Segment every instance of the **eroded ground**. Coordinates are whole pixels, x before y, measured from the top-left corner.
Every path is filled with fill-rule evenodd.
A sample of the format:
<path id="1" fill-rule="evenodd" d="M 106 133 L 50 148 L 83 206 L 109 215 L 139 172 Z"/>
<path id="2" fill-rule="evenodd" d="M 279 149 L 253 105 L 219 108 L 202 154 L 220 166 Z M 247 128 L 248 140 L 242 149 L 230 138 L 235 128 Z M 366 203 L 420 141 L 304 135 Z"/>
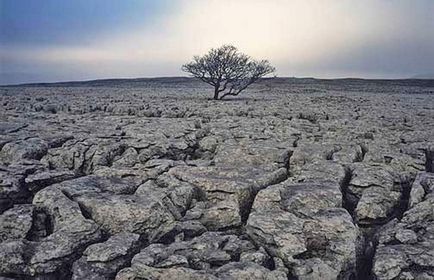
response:
<path id="1" fill-rule="evenodd" d="M 434 82 L 404 82 L 324 81 L 283 79 L 263 81 L 236 100 L 208 101 L 209 89 L 191 80 L 171 79 L 117 83 L 109 81 L 75 86 L 0 88 L 0 276 L 17 279 L 359 279 L 434 279 Z"/>

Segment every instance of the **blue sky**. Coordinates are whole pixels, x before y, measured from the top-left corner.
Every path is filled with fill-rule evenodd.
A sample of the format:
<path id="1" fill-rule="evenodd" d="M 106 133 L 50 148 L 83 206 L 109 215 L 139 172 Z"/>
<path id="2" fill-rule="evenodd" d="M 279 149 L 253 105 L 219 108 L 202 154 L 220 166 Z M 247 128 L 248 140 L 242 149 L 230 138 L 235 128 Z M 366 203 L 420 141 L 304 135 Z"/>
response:
<path id="1" fill-rule="evenodd" d="M 184 75 L 180 70 L 180 66 L 194 55 L 203 53 L 210 48 L 229 42 L 256 58 L 268 58 L 277 68 L 277 74 L 281 76 L 404 78 L 416 75 L 434 75 L 434 18 L 434 0 L 363 0 L 140 0 L 0 0 L 0 84 L 45 81 L 56 81 L 90 79 L 114 77 L 139 77 Z"/>
<path id="2" fill-rule="evenodd" d="M 129 0 L 125 1 L 115 0 L 20 0 L 0 0 L 1 4 L 1 31 L 0 44 L 5 45 L 17 45 L 28 44 L 29 46 L 36 45 L 61 44 L 73 44 L 77 42 L 84 42 L 102 33 L 107 33 L 128 28 L 151 21 L 166 9 L 167 1 L 149 0 Z"/>

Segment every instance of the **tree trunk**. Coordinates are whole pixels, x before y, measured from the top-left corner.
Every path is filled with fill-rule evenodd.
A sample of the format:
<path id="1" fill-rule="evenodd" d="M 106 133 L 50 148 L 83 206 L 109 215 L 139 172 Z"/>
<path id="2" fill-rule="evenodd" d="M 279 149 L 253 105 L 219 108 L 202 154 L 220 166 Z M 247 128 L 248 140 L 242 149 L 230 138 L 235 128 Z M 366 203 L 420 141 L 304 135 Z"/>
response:
<path id="1" fill-rule="evenodd" d="M 216 100 L 220 99 L 217 97 L 219 97 L 219 93 L 218 89 L 220 88 L 216 87 L 214 93 L 214 98 L 212 99 Z"/>

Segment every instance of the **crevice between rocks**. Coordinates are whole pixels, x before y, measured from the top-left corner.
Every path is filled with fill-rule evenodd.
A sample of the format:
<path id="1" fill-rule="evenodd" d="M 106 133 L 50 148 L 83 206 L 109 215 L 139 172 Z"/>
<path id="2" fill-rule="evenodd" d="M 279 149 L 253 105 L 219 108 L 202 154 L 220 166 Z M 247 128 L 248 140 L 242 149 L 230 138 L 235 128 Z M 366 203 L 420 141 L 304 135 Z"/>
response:
<path id="1" fill-rule="evenodd" d="M 48 213 L 42 208 L 36 208 L 33 213 L 32 221 L 32 225 L 25 239 L 31 241 L 39 241 L 44 238 L 52 234 L 54 230 L 53 220 L 52 219 Z"/>
<path id="2" fill-rule="evenodd" d="M 78 202 L 77 203 L 84 218 L 88 219 L 92 219 L 92 216 L 89 210 L 87 209 L 86 208 L 82 203 Z"/>
<path id="3" fill-rule="evenodd" d="M 395 208 L 393 213 L 390 219 L 388 220 L 390 220 L 396 217 L 400 220 L 401 220 L 405 212 L 408 210 L 409 206 L 410 192 L 411 194 L 412 185 L 416 177 L 412 176 L 406 176 L 403 178 L 401 178 L 400 186 L 401 190 L 401 194 L 399 202 Z"/>
<path id="4" fill-rule="evenodd" d="M 360 228 L 361 236 L 361 241 L 360 239 L 361 245 L 359 251 L 357 255 L 356 264 L 356 280 L 374 280 L 375 278 L 372 272 L 374 262 L 374 258 L 376 250 L 378 244 L 375 237 L 376 232 L 378 229 L 378 225 L 370 228 Z"/>
<path id="5" fill-rule="evenodd" d="M 252 207 L 257 194 L 259 193 L 259 191 L 267 188 L 270 186 L 278 184 L 286 180 L 290 177 L 291 177 L 290 170 L 290 160 L 293 154 L 293 151 L 288 151 L 288 152 L 283 162 L 283 167 L 286 171 L 285 175 L 279 178 L 275 181 L 274 181 L 270 184 L 261 188 L 257 189 L 252 188 L 252 193 L 248 201 L 241 208 L 241 221 L 243 226 L 246 225 L 249 216 L 251 212 Z M 277 172 L 277 169 L 276 171 L 273 172 Z"/>
<path id="6" fill-rule="evenodd" d="M 364 144 L 359 144 L 360 149 L 361 153 L 358 152 L 354 161 L 355 162 L 362 162 L 364 160 L 365 156 L 368 151 L 368 149 L 366 145 Z"/>
<path id="7" fill-rule="evenodd" d="M 353 221 L 354 219 L 354 211 L 356 207 L 356 204 L 348 197 L 350 196 L 348 188 L 349 188 L 349 184 L 352 178 L 353 174 L 353 172 L 351 168 L 347 166 L 344 166 L 345 171 L 345 175 L 343 179 L 340 183 L 340 188 L 342 195 L 342 207 L 347 210 L 349 214 L 353 217 Z"/>
<path id="8" fill-rule="evenodd" d="M 359 227 L 361 235 L 361 244 L 357 258 L 356 271 L 357 269 L 356 280 L 372 280 L 376 279 L 373 273 L 374 258 L 378 242 L 376 235 L 379 229 L 385 224 L 395 218 L 401 220 L 404 214 L 408 209 L 409 205 L 409 201 L 412 185 L 415 178 L 412 176 L 405 176 L 401 178 L 400 186 L 401 188 L 401 196 L 399 202 L 395 207 L 391 215 L 383 221 L 379 222 L 374 222 L 366 224 L 359 224 Z"/>
<path id="9" fill-rule="evenodd" d="M 434 160 L 434 149 L 426 149 L 425 152 L 425 171 L 427 172 L 434 173 L 434 168 L 433 164 Z"/>
<path id="10" fill-rule="evenodd" d="M 355 280 L 373 280 L 372 269 L 376 246 L 374 238 L 377 226 L 366 227 L 363 225 L 359 225 L 355 217 L 355 211 L 357 204 L 354 198 L 352 200 L 351 194 L 348 188 L 353 175 L 352 169 L 348 166 L 344 166 L 345 171 L 345 175 L 340 184 L 340 188 L 342 195 L 342 207 L 347 210 L 353 219 L 353 223 L 359 226 L 359 237 L 356 246 L 357 246 L 356 255 Z M 362 161 L 365 153 L 363 153 L 356 161 Z"/>

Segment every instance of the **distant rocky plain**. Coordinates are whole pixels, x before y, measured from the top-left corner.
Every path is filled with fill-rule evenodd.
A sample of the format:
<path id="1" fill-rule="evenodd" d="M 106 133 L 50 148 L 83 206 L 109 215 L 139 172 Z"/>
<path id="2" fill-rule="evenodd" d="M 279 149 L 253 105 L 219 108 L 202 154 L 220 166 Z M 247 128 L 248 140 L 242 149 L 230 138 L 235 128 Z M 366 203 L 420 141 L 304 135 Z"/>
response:
<path id="1" fill-rule="evenodd" d="M 373 81 L 352 79 L 326 80 L 278 78 L 262 80 L 238 97 L 221 101 L 210 100 L 212 93 L 208 86 L 190 78 L 160 78 L 156 79 L 110 80 L 70 83 L 0 87 L 0 279 L 268 279 L 434 279 L 434 80 Z"/>

